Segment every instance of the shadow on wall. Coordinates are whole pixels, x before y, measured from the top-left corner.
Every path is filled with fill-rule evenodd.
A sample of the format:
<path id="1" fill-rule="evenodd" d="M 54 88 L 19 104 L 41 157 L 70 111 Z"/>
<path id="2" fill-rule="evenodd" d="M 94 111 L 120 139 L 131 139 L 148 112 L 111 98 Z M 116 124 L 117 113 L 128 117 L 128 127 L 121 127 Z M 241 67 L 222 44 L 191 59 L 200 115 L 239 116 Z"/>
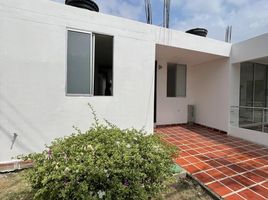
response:
<path id="1" fill-rule="evenodd" d="M 24 127 L 25 126 L 29 129 L 34 133 L 38 133 L 30 135 L 32 136 L 31 138 L 29 134 L 23 134 L 24 132 L 20 125 L 11 118 L 8 114 L 3 112 L 3 110 L 0 110 L 0 114 L 1 118 L 5 120 L 9 123 L 13 130 L 9 130 L 1 124 L 0 125 L 0 130 L 10 142 L 10 148 L 12 144 L 13 134 L 15 131 L 18 135 L 18 136 L 14 144 L 14 147 L 17 147 L 26 152 L 33 152 L 33 149 L 36 149 L 30 147 L 35 147 L 40 148 L 40 147 L 36 145 L 36 141 L 33 139 L 35 135 L 40 139 L 44 141 L 46 141 L 46 139 L 45 135 L 40 129 L 33 125 L 29 119 L 21 112 L 16 108 L 16 106 L 9 101 L 1 94 L 0 95 L 0 103 L 8 108 L 11 112 L 15 113 L 16 118 L 20 118 L 19 119 Z M 27 145 L 22 143 L 23 142 L 19 139 L 23 137 L 27 141 Z"/>
<path id="2" fill-rule="evenodd" d="M 14 146 L 16 146 L 26 152 L 33 152 L 34 150 L 29 147 L 31 146 L 27 145 L 24 145 L 19 139 L 18 137 L 15 142 L 14 140 Z M 6 137 L 7 137 L 10 142 L 10 146 L 7 148 L 10 150 L 12 150 L 14 147 L 11 149 L 13 141 L 12 142 L 13 138 L 12 134 L 8 132 L 5 128 L 0 125 L 0 132 L 4 133 Z"/>

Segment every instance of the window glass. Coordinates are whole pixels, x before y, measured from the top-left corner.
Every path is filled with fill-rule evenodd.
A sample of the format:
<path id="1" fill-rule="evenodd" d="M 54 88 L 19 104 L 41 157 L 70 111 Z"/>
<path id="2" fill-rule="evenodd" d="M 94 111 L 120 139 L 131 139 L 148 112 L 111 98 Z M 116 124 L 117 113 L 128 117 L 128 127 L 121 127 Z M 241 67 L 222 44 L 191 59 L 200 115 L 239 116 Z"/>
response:
<path id="1" fill-rule="evenodd" d="M 91 94 L 91 39 L 91 34 L 89 33 L 84 33 L 72 31 L 68 31 L 68 36 L 67 59 L 67 94 Z"/>
<path id="2" fill-rule="evenodd" d="M 187 69 L 186 65 L 172 64 L 169 63 L 167 66 L 167 97 L 185 97 L 186 95 L 186 83 Z"/>

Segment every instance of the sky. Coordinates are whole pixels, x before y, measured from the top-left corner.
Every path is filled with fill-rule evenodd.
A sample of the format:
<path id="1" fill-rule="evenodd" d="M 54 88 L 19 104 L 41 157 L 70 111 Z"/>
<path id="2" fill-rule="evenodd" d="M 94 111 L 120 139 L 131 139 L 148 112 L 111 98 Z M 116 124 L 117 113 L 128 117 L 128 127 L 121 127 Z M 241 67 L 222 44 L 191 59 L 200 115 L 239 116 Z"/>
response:
<path id="1" fill-rule="evenodd" d="M 233 28 L 232 38 L 232 42 L 237 42 L 251 38 L 268 32 L 268 0 L 171 0 L 170 23 L 170 28 L 182 31 L 198 27 L 208 29 L 208 37 L 220 40 L 224 40 L 226 27 L 231 24 Z M 100 12 L 143 22 L 145 22 L 145 15 L 144 0 L 94 0 L 99 6 Z M 153 16 L 153 24 L 158 25 L 162 25 L 163 17 L 163 0 L 151 0 Z M 64 0 L 52 0 L 63 4 Z"/>

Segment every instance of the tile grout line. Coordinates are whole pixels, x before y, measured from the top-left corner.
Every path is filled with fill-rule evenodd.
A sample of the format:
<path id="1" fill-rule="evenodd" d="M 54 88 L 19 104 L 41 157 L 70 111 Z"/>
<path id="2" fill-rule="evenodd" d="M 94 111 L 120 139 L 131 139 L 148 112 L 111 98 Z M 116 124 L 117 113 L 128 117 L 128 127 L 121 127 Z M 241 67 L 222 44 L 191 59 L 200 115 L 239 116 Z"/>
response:
<path id="1" fill-rule="evenodd" d="M 248 173 L 249 173 L 249 172 L 254 174 L 258 176 L 260 175 L 258 175 L 253 172 L 251 172 L 256 170 L 254 169 L 251 171 L 245 171 L 247 172 L 237 173 L 233 175 L 227 176 L 223 178 L 220 179 L 216 179 L 213 177 L 215 180 L 205 184 L 210 184 L 218 181 L 222 181 L 226 179 L 236 177 L 234 176 L 239 176 L 239 175 L 250 180 L 252 180 L 252 182 L 256 183 L 257 182 L 251 179 L 244 176 L 243 175 L 243 174 Z M 263 181 L 261 182 L 266 182 L 268 179 L 266 179 Z M 195 173 L 195 174 L 192 175 L 194 176 L 199 173 Z M 235 180 L 233 180 L 239 183 L 241 183 Z M 209 175 L 206 171 L 205 173 L 207 173 Z M 199 172 L 202 173 L 204 172 Z"/>
<path id="2" fill-rule="evenodd" d="M 231 147 L 226 147 L 228 148 L 212 151 L 215 152 L 226 151 L 234 149 Z M 244 145 L 239 146 L 240 149 L 242 146 L 242 148 L 250 146 L 254 146 L 256 144 L 246 144 Z M 189 147 L 191 148 L 188 149 L 196 151 L 200 149 L 202 149 L 205 147 L 193 148 Z M 268 147 L 264 147 L 260 146 L 261 147 L 257 150 L 268 150 Z M 165 141 L 170 143 L 179 147 L 180 146 L 173 143 L 175 142 L 172 142 L 165 140 Z M 225 143 L 224 145 L 227 144 L 233 144 L 236 142 L 227 142 L 229 143 Z M 250 149 L 252 150 L 248 150 L 251 151 L 256 151 L 256 149 Z M 209 146 L 209 148 L 216 146 L 218 145 L 213 145 L 215 146 L 211 145 L 213 146 Z M 182 152 L 185 151 L 189 150 L 187 149 L 183 150 L 182 151 Z M 190 144 L 187 144 L 183 146 L 187 146 Z M 249 151 L 244 151 L 247 152 Z M 197 155 L 199 155 L 198 153 Z"/>
<path id="3" fill-rule="evenodd" d="M 182 159 L 186 164 L 181 166 L 184 168 L 191 166 L 195 167 L 198 171 L 191 174 L 195 176 L 202 173 L 215 180 L 204 184 L 206 186 L 213 183 L 218 182 L 226 188 L 230 189 L 231 192 L 223 196 L 224 198 L 235 194 L 243 199 L 247 199 L 238 193 L 247 189 L 259 196 L 265 198 L 264 196 L 251 189 L 256 186 L 260 186 L 268 190 L 268 187 L 261 184 L 268 182 L 268 179 L 265 177 L 266 171 L 265 171 L 268 166 L 267 160 L 268 147 L 256 144 L 226 135 L 222 135 L 218 134 L 212 135 L 213 131 L 206 128 L 202 129 L 199 128 L 189 129 L 182 127 L 179 128 L 169 127 L 166 129 L 162 129 L 163 141 L 177 146 L 178 147 L 186 147 L 180 151 L 186 155 L 176 159 Z M 228 179 L 229 178 L 238 184 L 244 187 L 235 191 L 220 181 Z M 222 174 L 227 177 L 218 179 L 208 173 L 210 170 L 217 170 L 215 171 Z M 243 179 L 239 181 L 233 178 L 240 175 L 244 179 L 252 181 L 253 184 L 246 186 L 243 183 Z M 227 176 L 218 169 L 222 167 L 225 167 L 235 174 Z M 197 164 L 202 164 L 207 165 L 212 168 L 203 170 L 203 166 Z M 220 166 L 213 167 L 214 163 L 208 163 L 211 161 Z M 194 162 L 188 161 L 188 158 L 193 158 Z M 232 165 L 237 166 L 238 169 L 229 167 Z M 247 178 L 245 175 L 246 173 L 250 173 Z M 257 181 L 260 176 L 262 181 Z M 253 166 L 250 169 L 247 165 Z M 224 164 L 224 160 L 229 164 Z M 187 136 L 181 135 L 187 133 Z M 240 166 L 240 164 L 245 164 L 244 166 Z M 229 154 L 232 149 L 233 153 Z M 200 153 L 201 149 L 204 153 Z M 220 163 L 220 159 L 224 159 Z M 263 177 L 261 173 L 265 173 Z M 188 151 L 193 151 L 192 154 Z M 239 172 L 240 167 L 242 172 Z M 179 142 L 182 140 L 186 142 Z M 201 159 L 203 155 L 204 159 Z M 210 153 L 212 157 L 209 156 Z"/>
<path id="4" fill-rule="evenodd" d="M 245 186 L 245 187 L 236 191 L 233 191 L 232 193 L 224 195 L 223 198 L 227 198 L 226 197 L 231 195 L 233 194 L 237 194 L 240 195 L 238 193 L 248 189 L 249 190 L 250 190 L 260 196 L 264 198 L 264 199 L 267 197 L 262 196 L 262 195 L 257 193 L 253 190 L 251 188 L 260 185 L 256 183 L 257 184 L 254 184 L 249 187 L 250 186 Z M 232 189 L 227 186 L 223 183 L 220 184 L 222 184 L 226 187 L 227 187 L 232 190 Z M 262 181 L 261 184 L 265 182 L 267 181 Z M 234 180 L 234 181 L 238 182 L 235 180 Z"/>
<path id="5" fill-rule="evenodd" d="M 196 162 L 185 165 L 182 165 L 183 168 L 185 166 L 186 167 L 190 165 L 193 165 L 198 164 L 203 162 L 205 163 L 210 161 L 214 161 L 224 166 L 242 163 L 244 162 L 253 161 L 258 163 L 260 164 L 262 164 L 257 161 L 254 160 L 256 159 L 260 159 L 258 158 L 266 157 L 266 155 L 259 156 L 254 158 L 249 158 L 249 159 L 238 162 L 231 163 L 226 165 L 222 164 L 216 160 L 218 160 L 224 158 L 229 158 L 227 157 L 235 156 L 235 154 L 234 154 L 230 156 L 228 156 L 217 158 L 213 158 L 203 161 L 198 158 L 195 158 L 201 161 L 197 162 Z M 186 157 L 181 157 L 184 159 L 188 162 L 185 158 Z"/>

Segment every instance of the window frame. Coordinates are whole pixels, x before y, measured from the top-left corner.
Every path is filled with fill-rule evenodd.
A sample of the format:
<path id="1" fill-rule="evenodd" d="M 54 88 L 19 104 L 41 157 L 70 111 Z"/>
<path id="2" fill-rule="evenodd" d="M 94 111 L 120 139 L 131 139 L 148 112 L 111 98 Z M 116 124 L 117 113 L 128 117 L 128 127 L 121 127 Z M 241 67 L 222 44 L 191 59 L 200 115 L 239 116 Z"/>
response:
<path id="1" fill-rule="evenodd" d="M 94 96 L 94 81 L 92 86 L 92 77 L 93 79 L 94 80 L 94 72 L 93 49 L 93 33 L 90 31 L 83 30 L 79 29 L 69 28 L 67 26 L 66 33 L 66 50 L 65 55 L 66 53 L 65 60 L 65 67 L 66 71 L 65 76 L 65 94 L 66 96 L 81 97 L 90 97 Z M 68 35 L 69 31 L 71 31 L 79 33 L 84 33 L 89 35 L 91 40 L 90 51 L 91 52 L 90 57 L 90 64 L 89 68 L 90 72 L 90 78 L 89 76 L 90 81 L 89 86 L 90 86 L 90 90 L 89 94 L 70 93 L 68 93 L 68 79 L 67 81 L 68 73 L 68 39 L 69 39 Z"/>
<path id="2" fill-rule="evenodd" d="M 183 64 L 179 63 L 168 62 L 166 65 L 166 98 L 187 98 L 187 74 L 188 68 L 187 64 Z M 180 66 L 184 66 L 185 68 L 185 95 L 173 96 L 168 96 L 168 87 L 167 89 L 168 85 L 168 66 L 171 65 L 176 65 L 176 67 Z"/>
<path id="3" fill-rule="evenodd" d="M 114 54 L 115 44 L 114 39 L 116 38 L 112 35 L 108 34 L 99 32 L 95 32 L 87 30 L 69 27 L 66 27 L 65 34 L 66 34 L 65 41 L 65 96 L 70 97 L 113 97 L 115 89 L 114 88 Z M 73 31 L 74 32 L 90 34 L 91 38 L 91 45 L 90 49 L 91 53 L 91 60 L 90 73 L 91 71 L 90 78 L 91 85 L 90 88 L 90 94 L 78 94 L 68 93 L 67 87 L 68 81 L 67 83 L 68 69 L 68 33 L 69 31 Z M 103 35 L 112 37 L 113 44 L 112 55 L 112 82 L 113 80 L 112 94 L 111 96 L 99 95 L 94 96 L 95 68 L 95 34 Z"/>

